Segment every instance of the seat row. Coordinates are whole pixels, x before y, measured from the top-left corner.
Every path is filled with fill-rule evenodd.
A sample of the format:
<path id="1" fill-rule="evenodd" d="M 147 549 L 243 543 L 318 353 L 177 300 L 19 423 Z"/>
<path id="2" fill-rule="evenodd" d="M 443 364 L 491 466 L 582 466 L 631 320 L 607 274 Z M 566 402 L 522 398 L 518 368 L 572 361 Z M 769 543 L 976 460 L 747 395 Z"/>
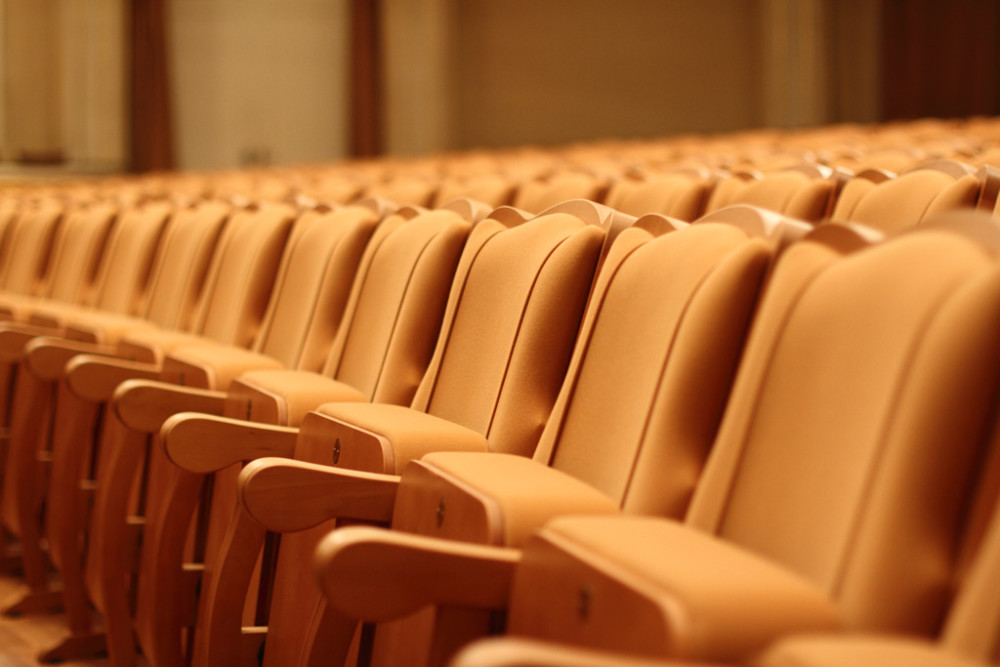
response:
<path id="1" fill-rule="evenodd" d="M 154 664 L 183 664 L 186 652 L 199 664 L 235 664 L 255 654 L 267 622 L 264 662 L 275 665 L 346 650 L 356 626 L 324 607 L 303 563 L 333 518 L 390 523 L 413 532 L 518 545 L 548 519 L 564 512 L 611 513 L 620 508 L 681 518 L 710 449 L 761 284 L 767 279 L 768 295 L 796 289 L 863 240 L 849 227 L 826 224 L 792 245 L 790 288 L 769 275 L 773 257 L 809 227 L 755 210 L 730 209 L 692 225 L 650 216 L 638 223 L 582 201 L 534 218 L 503 209 L 478 222 L 472 209 L 396 213 L 382 220 L 371 208 L 295 214 L 277 207 L 217 214 L 219 240 L 200 292 L 205 321 L 245 322 L 258 313 L 253 355 L 119 317 L 105 329 L 81 312 L 45 313 L 52 303 L 18 303 L 31 325 L 9 325 L 12 336 L 42 324 L 64 336 L 35 337 L 8 361 L 17 369 L 4 493 L 5 523 L 19 537 L 30 591 L 13 609 L 24 612 L 50 607 L 60 598 L 78 624 L 48 658 L 71 656 L 106 641 L 115 664 L 130 664 L 137 645 Z M 427 653 L 444 659 L 458 641 L 445 620 L 440 630 L 379 628 L 379 641 L 413 656 L 413 636 L 444 645 Z M 372 558 L 343 587 L 351 600 L 381 605 Z M 180 215 L 142 216 L 161 220 L 163 241 L 148 244 L 165 268 Z M 400 477 L 407 462 L 440 448 L 492 452 L 487 459 L 430 457 Z M 31 550 L 45 545 L 62 578 L 62 591 L 51 590 L 44 554 L 31 580 Z M 336 331 L 325 360 L 300 356 L 318 330 Z M 972 475 L 973 444 L 953 478 L 940 482 L 956 496 Z M 275 453 L 305 461 L 256 463 L 235 480 L 241 462 Z M 251 292 L 271 276 L 272 298 L 234 298 L 232 291 Z M 105 635 L 90 628 L 87 596 L 105 616 Z M 28 510 L 16 511 L 25 487 L 48 476 L 50 484 L 29 494 Z M 158 303 L 179 281 L 161 279 L 147 300 Z M 269 541 L 265 530 L 314 529 L 304 535 Z M 475 507 L 509 483 L 514 498 Z M 486 493 L 460 478 L 465 473 L 485 476 Z M 957 232 L 927 232 L 926 248 Z M 973 250 L 954 263 L 977 267 Z M 197 625 L 188 625 L 200 584 Z M 961 392 L 953 399 L 968 408 L 978 405 Z M 187 408 L 220 415 L 169 415 Z M 123 215 L 108 238 L 126 234 Z M 398 389 L 380 396 L 376 389 L 382 380 Z M 908 285 L 915 294 L 935 294 L 923 284 Z M 137 263 L 134 249 L 114 267 Z M 338 325 L 320 321 L 340 309 Z M 405 565 L 382 579 L 394 583 Z M 868 310 L 885 318 L 881 301 Z M 951 275 L 945 292 L 963 283 Z M 531 465 L 529 454 L 554 466 Z M 146 437 L 162 428 L 161 444 Z M 201 217 L 192 229 L 212 227 Z"/>
<path id="2" fill-rule="evenodd" d="M 132 664 L 138 651 L 155 664 L 246 664 L 260 654 L 267 665 L 332 660 L 352 649 L 385 664 L 440 662 L 510 609 L 511 633 L 575 642 L 580 634 L 602 638 L 601 648 L 658 654 L 647 645 L 685 645 L 674 656 L 741 660 L 777 636 L 805 629 L 830 630 L 847 607 L 848 627 L 928 634 L 949 603 L 942 582 L 958 576 L 953 551 L 972 562 L 991 503 L 979 480 L 995 372 L 985 344 L 992 332 L 993 222 L 981 219 L 910 232 L 878 244 L 879 232 L 835 223 L 815 227 L 758 209 L 724 208 L 691 224 L 655 215 L 637 220 L 589 201 L 567 202 L 539 215 L 460 202 L 430 211 L 371 202 L 326 210 L 270 202 L 257 205 L 77 202 L 67 207 L 41 199 L 9 216 L 2 276 L 8 321 L 0 335 L 0 358 L 11 385 L 1 519 L 18 544 L 28 589 L 8 610 L 24 614 L 65 605 L 70 625 L 66 639 L 44 656 L 53 660 L 108 649 L 115 664 Z M 989 180 L 961 170 L 921 170 L 922 186 L 899 177 L 839 191 L 856 219 L 890 220 L 885 229 L 920 226 L 931 212 L 978 203 L 991 209 Z M 792 576 L 723 550 L 724 573 L 691 571 L 662 585 L 659 559 L 676 548 L 681 567 L 714 559 L 716 545 L 652 522 L 582 525 L 547 522 L 563 513 L 614 514 L 622 511 L 680 519 L 795 568 Z M 659 640 L 680 632 L 676 619 L 661 630 L 635 607 L 693 613 L 679 597 L 635 602 L 651 590 L 675 591 L 706 578 L 722 582 L 695 602 L 706 639 Z M 336 521 L 393 524 L 392 534 L 343 530 L 324 547 L 326 606 L 307 566 L 316 544 Z M 749 579 L 769 599 L 788 590 L 791 603 L 763 609 L 716 604 L 746 597 L 738 585 Z M 442 611 L 358 633 L 356 620 L 381 621 L 433 602 Z M 564 616 L 545 617 L 547 599 L 567 599 L 579 618 L 599 621 L 576 629 Z M 815 174 L 797 191 L 773 187 L 778 202 L 818 189 Z M 629 589 L 606 608 L 596 591 Z M 617 562 L 626 582 L 592 570 Z M 443 543 L 400 537 L 400 531 L 449 538 Z M 729 620 L 751 613 L 760 629 Z M 509 547 L 481 550 L 453 540 Z M 634 635 L 644 648 L 613 642 Z M 103 625 L 94 626 L 90 605 L 102 613 Z"/>

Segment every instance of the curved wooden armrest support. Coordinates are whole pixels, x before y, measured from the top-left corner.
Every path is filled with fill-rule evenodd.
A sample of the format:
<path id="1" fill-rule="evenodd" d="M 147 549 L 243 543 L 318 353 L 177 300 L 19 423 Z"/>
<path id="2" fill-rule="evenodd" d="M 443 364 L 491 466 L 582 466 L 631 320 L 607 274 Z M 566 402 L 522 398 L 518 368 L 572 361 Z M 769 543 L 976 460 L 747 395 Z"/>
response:
<path id="1" fill-rule="evenodd" d="M 67 364 L 76 356 L 82 354 L 111 356 L 115 352 L 112 347 L 48 336 L 42 336 L 34 339 L 25 345 L 24 352 L 25 361 L 27 366 L 33 374 L 44 380 L 56 381 L 62 378 L 66 372 Z"/>
<path id="2" fill-rule="evenodd" d="M 155 364 L 127 360 L 109 356 L 107 357 L 89 354 L 75 356 L 66 366 L 66 378 L 69 389 L 78 397 L 84 400 L 96 403 L 110 402 L 118 386 L 127 380 L 136 379 L 155 379 L 159 377 L 160 367 Z"/>
<path id="3" fill-rule="evenodd" d="M 163 423 L 160 433 L 162 447 L 168 458 L 176 465 L 191 472 L 205 474 L 217 471 L 232 464 L 264 457 L 292 457 L 298 430 L 294 428 L 262 424 L 240 420 L 191 412 L 183 412 L 168 417 Z"/>
<path id="4" fill-rule="evenodd" d="M 18 363 L 24 358 L 26 345 L 36 337 L 56 335 L 56 331 L 50 328 L 15 322 L 6 322 L 0 330 L 0 363 Z"/>
<path id="5" fill-rule="evenodd" d="M 222 415 L 227 392 L 189 387 L 152 380 L 140 380 L 134 379 L 123 382 L 115 388 L 112 399 L 115 411 L 119 419 L 128 427 L 139 432 L 152 433 L 158 432 L 169 417 L 182 412 L 195 412 L 213 415 Z"/>
<path id="6" fill-rule="evenodd" d="M 354 471 L 287 459 L 270 458 L 251 462 L 240 474 L 237 491 L 238 501 L 249 515 L 273 532 L 295 532 L 311 528 L 331 519 L 342 518 L 366 521 L 387 522 L 391 520 L 399 480 L 399 476 Z"/>
<path id="7" fill-rule="evenodd" d="M 321 587 L 330 605 L 339 612 L 365 621 L 380 621 L 401 617 L 430 604 L 490 609 L 507 608 L 514 573 L 520 560 L 520 551 L 437 539 L 368 527 L 350 527 L 332 531 L 317 547 L 315 562 Z"/>

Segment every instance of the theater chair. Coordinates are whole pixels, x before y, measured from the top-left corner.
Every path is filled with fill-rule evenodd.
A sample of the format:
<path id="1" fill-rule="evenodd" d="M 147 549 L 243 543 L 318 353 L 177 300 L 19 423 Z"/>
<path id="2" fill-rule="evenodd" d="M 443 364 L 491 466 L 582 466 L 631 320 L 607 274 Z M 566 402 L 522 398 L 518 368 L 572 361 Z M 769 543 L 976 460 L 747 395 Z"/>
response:
<path id="1" fill-rule="evenodd" d="M 548 177 L 522 181 L 518 186 L 513 201 L 513 207 L 533 213 L 540 213 L 563 202 L 579 199 L 602 203 L 608 188 L 607 180 L 594 174 L 581 171 L 556 172 Z"/>
<path id="2" fill-rule="evenodd" d="M 428 447 L 486 448 L 494 438 L 514 450 L 526 452 L 533 448 L 566 369 L 607 228 L 616 229 L 619 219 L 605 208 L 588 202 L 571 202 L 561 207 L 588 213 L 590 223 L 568 212 L 550 212 L 523 222 L 513 217 L 514 209 L 501 209 L 475 227 L 460 261 L 433 357 L 410 407 L 380 403 L 327 404 L 332 407 L 347 406 L 366 423 L 387 420 L 396 429 L 418 428 L 416 441 L 413 437 L 394 454 L 387 448 L 377 470 L 391 469 Z M 195 635 L 195 663 L 210 664 L 255 654 L 263 635 L 252 630 L 241 638 L 241 611 L 252 570 L 266 536 L 262 527 L 239 512 L 230 523 L 221 551 L 212 564 L 213 572 L 199 612 L 199 625 Z M 178 415 L 163 426 L 164 447 L 172 460 L 190 470 L 205 473 L 240 460 L 264 455 L 267 451 L 214 450 L 198 438 L 205 417 Z M 339 422 L 311 414 L 303 421 L 300 439 L 322 442 L 321 451 L 298 450 L 298 456 L 364 469 L 376 465 L 375 451 L 361 452 L 355 445 L 364 432 L 355 430 L 339 449 L 325 436 L 339 428 Z M 279 597 L 271 601 L 271 620 L 277 619 L 278 635 L 268 634 L 265 659 L 282 665 L 299 646 L 280 633 L 305 631 L 309 610 L 292 612 L 297 620 L 284 618 L 290 599 Z M 301 576 L 302 568 L 286 568 L 311 550 L 317 535 L 311 534 L 281 540 L 277 578 Z M 246 625 L 267 625 L 266 604 L 254 622 L 252 615 Z M 284 455 L 291 456 L 294 439 L 283 439 Z M 276 595 L 291 589 L 278 585 Z"/>
<path id="3" fill-rule="evenodd" d="M 21 561 L 29 591 L 25 597 L 4 609 L 9 613 L 37 610 L 39 603 L 48 605 L 46 562 L 39 543 L 38 521 L 44 495 L 49 429 L 53 416 L 53 379 L 36 372 L 27 360 L 33 351 L 29 344 L 23 352 L 11 350 L 4 360 L 7 364 L 16 364 L 15 391 L 10 405 L 8 450 L 3 473 L 3 491 L 0 517 L 8 531 L 21 541 Z M 169 205 L 150 205 L 125 211 L 112 231 L 94 281 L 92 306 L 112 312 L 133 313 L 141 305 L 149 277 L 149 269 L 169 213 Z M 75 284 L 86 284 L 94 260 L 114 211 L 112 207 L 101 207 L 95 218 L 68 219 L 63 223 L 65 244 L 61 244 L 54 260 L 66 262 L 55 268 L 54 294 L 71 293 Z M 30 313 L 30 322 L 42 325 L 37 331 L 60 331 L 66 318 L 76 307 L 66 302 L 21 300 L 18 309 Z M 26 333 L 24 329 L 8 328 L 8 332 Z M 24 339 L 16 335 L 10 341 L 16 344 Z M 67 276 L 61 269 L 70 268 Z"/>
<path id="4" fill-rule="evenodd" d="M 79 308 L 94 308 L 111 312 L 134 313 L 141 308 L 150 276 L 150 265 L 170 214 L 171 206 L 163 201 L 122 208 L 112 204 L 99 202 L 78 206 L 66 212 L 49 259 L 48 289 L 38 297 L 7 298 L 3 306 L 3 314 L 8 320 L 21 321 L 38 327 L 36 335 L 60 332 L 68 315 Z M 131 253 L 136 256 L 130 262 L 122 262 Z"/>
<path id="5" fill-rule="evenodd" d="M 838 629 L 932 634 L 947 604 L 956 541 L 981 457 L 985 457 L 1000 360 L 995 340 L 1000 331 L 1000 269 L 996 228 L 981 219 L 917 230 L 833 261 L 813 243 L 800 242 L 785 252 L 767 288 L 717 438 L 683 524 L 650 517 L 566 517 L 553 520 L 526 542 L 523 554 L 363 529 L 336 530 L 319 548 L 321 579 L 329 602 L 342 613 L 373 620 L 392 618 L 434 601 L 448 606 L 508 609 L 506 631 L 511 635 L 649 658 L 740 662 L 784 634 Z"/>
<path id="6" fill-rule="evenodd" d="M 712 188 L 713 178 L 707 172 L 702 174 L 682 172 L 672 173 L 655 173 L 645 177 L 624 178 L 614 183 L 609 189 L 606 201 L 607 205 L 628 215 L 638 217 L 648 214 L 659 214 L 689 222 L 701 216 Z"/>
<path id="7" fill-rule="evenodd" d="M 741 204 L 757 206 L 797 219 L 812 223 L 816 223 L 828 216 L 838 198 L 843 180 L 841 172 L 817 165 L 804 165 L 797 167 L 763 174 L 740 172 L 720 179 L 716 184 L 704 208 L 707 214 L 726 206 Z"/>
<path id="8" fill-rule="evenodd" d="M 23 204 L 18 215 L 13 219 L 8 233 L 9 259 L 4 263 L 0 277 L 0 286 L 3 298 L 13 295 L 15 299 L 25 295 L 36 295 L 43 292 L 47 286 L 46 280 L 49 256 L 64 212 L 62 204 L 54 199 L 44 198 Z"/>
<path id="9" fill-rule="evenodd" d="M 148 382 L 128 382 L 116 393 L 116 407 L 125 424 L 139 431 L 157 431 L 165 418 L 180 408 L 214 410 L 225 415 L 217 420 L 204 420 L 199 447 L 207 444 L 223 458 L 255 446 L 267 445 L 265 436 L 284 436 L 289 429 L 261 427 L 257 432 L 246 419 L 281 426 L 297 426 L 306 410 L 326 400 L 378 400 L 405 404 L 410 401 L 433 349 L 451 281 L 474 216 L 447 209 L 428 212 L 405 211 L 384 221 L 369 244 L 352 289 L 349 303 L 321 374 L 304 370 L 261 370 L 239 376 L 225 392 L 209 392 Z M 150 481 L 159 476 L 164 482 L 149 493 L 139 580 L 140 600 L 136 623 L 143 651 L 161 664 L 172 664 L 182 658 L 182 631 L 193 615 L 195 574 L 182 571 L 181 560 L 192 560 L 192 553 L 185 554 L 183 537 L 201 495 L 204 504 L 198 529 L 207 555 L 216 552 L 233 508 L 236 468 L 215 477 L 203 493 L 203 476 L 178 470 L 157 449 L 146 464 Z M 121 502 L 103 507 L 95 522 L 104 541 L 111 532 L 125 528 L 126 504 L 136 458 L 132 451 L 116 461 L 108 479 L 109 489 Z M 112 547 L 100 565 L 110 573 L 122 566 L 120 551 Z M 212 581 L 210 562 L 206 562 L 205 582 Z M 178 530 L 182 537 L 171 541 Z"/>
<path id="10" fill-rule="evenodd" d="M 759 287 L 778 238 L 797 226 L 765 212 L 753 211 L 758 229 L 719 222 L 699 224 L 655 238 L 657 233 L 675 228 L 662 216 L 647 216 L 616 239 L 602 268 L 571 364 L 557 403 L 544 429 L 533 459 L 511 454 L 429 454 L 426 460 L 456 461 L 459 468 L 504 470 L 506 479 L 518 479 L 516 495 L 536 486 L 534 470 L 554 466 L 560 488 L 570 496 L 569 504 L 595 512 L 615 511 L 631 483 L 629 462 L 636 457 L 676 459 L 677 472 L 669 481 L 668 513 L 681 514 L 713 437 Z M 311 529 L 302 535 L 284 535 L 275 595 L 283 606 L 280 612 L 272 607 L 268 651 L 278 662 L 331 655 L 335 637 L 349 637 L 355 624 L 341 620 L 338 632 L 285 622 L 297 604 L 318 594 L 312 582 L 296 569 L 324 529 L 311 527 L 332 517 L 391 520 L 395 529 L 439 532 L 442 525 L 453 535 L 490 543 L 519 540 L 532 524 L 567 507 L 546 494 L 515 503 L 523 512 L 512 523 L 496 512 L 507 504 L 506 498 L 486 511 L 504 525 L 483 523 L 484 515 L 452 496 L 441 502 L 432 489 L 438 469 L 410 480 L 413 463 L 399 483 L 400 462 L 363 463 L 358 453 L 353 468 L 384 474 L 360 479 L 336 468 L 322 469 L 331 441 L 358 447 L 360 437 L 349 434 L 350 406 L 325 406 L 304 423 L 295 454 L 308 464 L 270 462 L 247 468 L 251 480 L 242 487 L 243 510 L 267 527 L 280 531 Z M 406 434 L 402 427 L 367 420 L 365 427 L 387 438 Z M 684 434 L 669 452 L 654 445 L 662 429 Z M 414 661 L 427 646 L 406 645 L 406 651 L 383 659 Z M 225 654 L 221 627 L 209 636 L 215 647 L 214 660 Z M 601 449 L 612 433 L 621 438 L 621 448 Z M 516 451 L 499 438 L 491 443 L 492 451 Z M 423 634 L 423 621 L 400 632 Z M 405 452 L 406 435 L 390 446 Z M 580 469 L 579 461 L 596 457 L 589 469 Z M 295 554 L 284 549 L 291 539 L 299 546 Z M 234 629 L 232 615 L 224 615 L 231 635 Z M 298 485 L 299 476 L 316 488 Z M 604 493 L 597 492 L 580 479 L 598 486 Z M 434 519 L 427 525 L 425 508 Z M 254 495 L 260 490 L 269 500 Z"/>
<path id="11" fill-rule="evenodd" d="M 511 180 L 499 174 L 481 174 L 465 177 L 457 175 L 444 177 L 434 199 L 435 207 L 440 207 L 457 199 L 469 199 L 483 203 L 493 208 L 511 204 L 515 190 L 515 185 Z"/>
<path id="12" fill-rule="evenodd" d="M 379 216 L 369 207 L 350 207 L 331 212 L 305 212 L 296 222 L 282 254 L 291 219 L 291 208 L 275 206 L 260 220 L 248 219 L 248 231 L 259 226 L 263 235 L 251 234 L 252 246 L 238 250 L 248 258 L 224 258 L 212 280 L 210 298 L 204 302 L 206 319 L 222 316 L 216 326 L 262 322 L 253 335 L 257 353 L 227 347 L 205 327 L 200 338 L 183 331 L 150 328 L 133 331 L 120 339 L 119 350 L 144 346 L 145 364 L 87 354 L 65 359 L 51 369 L 62 381 L 58 417 L 54 425 L 52 456 L 53 483 L 48 498 L 48 542 L 60 555 L 52 554 L 62 568 L 67 599 L 71 590 L 77 607 L 81 608 L 79 630 L 72 629 L 70 638 L 45 655 L 54 658 L 72 655 L 74 650 L 97 646 L 104 640 L 90 632 L 82 573 L 82 537 L 88 518 L 81 508 L 81 484 L 102 497 L 100 463 L 114 454 L 103 450 L 126 446 L 130 442 L 112 413 L 105 413 L 100 439 L 90 446 L 101 404 L 106 403 L 118 382 L 128 376 L 163 377 L 172 352 L 210 350 L 210 362 L 198 367 L 202 374 L 190 381 L 211 389 L 211 382 L 228 383 L 227 373 L 237 373 L 240 367 L 272 367 L 324 353 L 345 306 L 349 283 Z M 156 363 L 158 357 L 167 359 L 163 364 Z M 227 246 L 229 253 L 239 246 Z M 269 304 L 264 316 L 263 303 Z M 66 346 L 54 345 L 62 352 Z"/>
<path id="13" fill-rule="evenodd" d="M 231 302 L 234 309 L 248 306 L 235 298 L 238 291 L 221 289 L 227 284 L 234 285 L 264 271 L 266 280 L 265 285 L 269 290 L 280 249 L 287 235 L 288 221 L 283 215 L 259 214 L 247 212 L 235 216 L 227 226 L 226 235 L 220 243 L 220 257 L 214 259 L 208 282 L 212 287 L 207 293 L 218 292 L 224 296 L 218 304 L 209 299 L 203 299 L 195 322 L 198 327 L 225 302 Z M 46 562 L 38 542 L 38 508 L 45 493 L 37 485 L 45 480 L 37 474 L 38 458 L 37 440 L 17 451 L 26 472 L 18 480 L 24 488 L 10 501 L 25 510 L 26 525 L 37 534 L 33 540 L 22 540 L 22 556 L 27 567 L 30 557 L 33 569 L 28 592 L 19 602 L 24 611 L 52 608 L 60 602 L 58 592 L 49 589 Z M 99 406 L 90 406 L 89 411 L 60 385 L 60 410 L 56 411 L 57 422 L 69 422 L 77 426 L 84 437 L 56 439 L 54 445 L 75 453 L 77 446 L 85 450 L 79 457 L 86 460 Z M 39 346 L 40 361 L 51 360 L 49 364 L 39 364 L 51 372 L 53 382 L 62 374 L 66 359 L 81 351 L 107 351 L 102 347 L 78 341 L 49 339 Z M 174 257 L 167 268 L 171 271 L 188 267 L 197 274 L 196 255 L 183 258 Z M 78 485 L 60 489 L 71 497 L 73 511 L 79 511 L 83 505 L 72 495 Z M 147 369 L 148 365 L 122 361 L 123 366 L 138 371 Z M 231 331 L 232 323 L 225 320 L 217 331 L 221 336 Z M 258 308 L 258 298 L 249 300 L 249 308 Z M 56 459 L 48 463 L 57 469 L 61 462 Z M 277 251 L 265 252 L 269 245 L 277 245 Z M 4 512 L 13 511 L 6 501 L 3 507 Z M 23 418 L 30 425 L 30 413 Z M 241 339 L 247 333 L 238 329 Z M 62 474 L 56 469 L 54 473 L 57 477 Z M 255 325 L 257 321 L 244 317 Z M 134 260 L 129 256 L 126 265 Z"/>
<path id="14" fill-rule="evenodd" d="M 895 232 L 915 225 L 937 214 L 962 208 L 975 208 L 984 186 L 983 180 L 977 177 L 971 168 L 956 162 L 943 161 L 917 167 L 898 176 L 875 170 L 866 170 L 852 177 L 845 186 L 829 218 L 835 221 L 853 221 L 887 232 Z"/>

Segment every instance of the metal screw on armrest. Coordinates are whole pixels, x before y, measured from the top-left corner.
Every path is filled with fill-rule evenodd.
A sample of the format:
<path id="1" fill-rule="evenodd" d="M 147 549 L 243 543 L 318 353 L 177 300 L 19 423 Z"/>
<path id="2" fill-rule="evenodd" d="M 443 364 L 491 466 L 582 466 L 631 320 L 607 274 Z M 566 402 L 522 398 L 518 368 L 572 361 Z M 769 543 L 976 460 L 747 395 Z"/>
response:
<path id="1" fill-rule="evenodd" d="M 337 438 L 334 443 L 333 456 L 333 463 L 337 464 L 339 461 L 341 450 L 341 443 L 339 438 Z"/>
<path id="2" fill-rule="evenodd" d="M 440 527 L 442 526 L 445 516 L 445 507 L 446 509 L 445 499 L 442 497 L 440 500 L 436 510 L 436 518 L 437 526 Z"/>

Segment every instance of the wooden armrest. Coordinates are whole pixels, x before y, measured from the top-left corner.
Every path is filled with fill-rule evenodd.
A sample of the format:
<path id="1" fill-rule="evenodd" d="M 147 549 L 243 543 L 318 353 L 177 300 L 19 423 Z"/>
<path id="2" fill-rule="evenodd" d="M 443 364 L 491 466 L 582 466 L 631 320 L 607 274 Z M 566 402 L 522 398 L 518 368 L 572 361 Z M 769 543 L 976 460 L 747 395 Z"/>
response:
<path id="1" fill-rule="evenodd" d="M 306 415 L 302 423 L 303 438 L 315 439 L 341 443 L 340 454 L 332 461 L 343 467 L 361 470 L 399 474 L 410 461 L 418 459 L 431 451 L 489 451 L 489 445 L 485 437 L 478 432 L 436 416 L 404 406 L 373 403 L 328 403 Z"/>
<path id="2" fill-rule="evenodd" d="M 514 573 L 520 558 L 520 551 L 436 539 L 369 527 L 350 527 L 332 531 L 317 547 L 315 561 L 321 587 L 330 605 L 340 612 L 361 620 L 382 621 L 407 615 L 428 604 L 437 604 L 488 609 L 507 608 Z"/>
<path id="3" fill-rule="evenodd" d="M 53 336 L 58 332 L 50 328 L 14 322 L 6 322 L 0 330 L 0 363 L 18 363 L 24 358 L 25 347 L 32 339 L 42 336 Z"/>
<path id="4" fill-rule="evenodd" d="M 182 412 L 195 412 L 213 415 L 222 415 L 227 394 L 221 391 L 195 388 L 152 380 L 140 380 L 134 379 L 122 382 L 114 391 L 112 400 L 117 417 L 128 427 L 139 432 L 154 433 L 158 432 L 169 417 Z"/>
<path id="5" fill-rule="evenodd" d="M 409 464 L 403 478 L 392 526 L 424 535 L 520 548 L 529 536 L 553 518 L 573 514 L 578 515 L 619 514 L 619 505 L 614 499 L 568 474 L 522 456 L 484 452 L 435 452 Z"/>
<path id="6" fill-rule="evenodd" d="M 234 463 L 265 457 L 292 457 L 298 429 L 257 423 L 235 419 L 191 412 L 182 412 L 168 417 L 163 423 L 160 433 L 160 439 L 164 452 L 173 463 L 187 471 L 204 474 L 214 472 Z"/>
<path id="7" fill-rule="evenodd" d="M 240 474 L 237 491 L 238 501 L 249 515 L 273 532 L 294 532 L 308 529 L 330 519 L 343 518 L 358 520 L 388 522 L 391 518 L 399 480 L 399 476 L 353 471 L 288 459 L 259 459 L 248 464 Z"/>
<path id="8" fill-rule="evenodd" d="M 61 379 L 64 375 L 68 362 L 76 356 L 82 354 L 110 356 L 114 354 L 114 348 L 107 346 L 47 336 L 36 338 L 25 345 L 24 352 L 26 365 L 32 373 L 41 379 L 53 381 Z"/>
<path id="9" fill-rule="evenodd" d="M 617 517 L 566 517 L 552 521 L 527 542 L 512 599 L 508 628 L 511 633 L 613 651 L 677 658 L 729 662 L 748 658 L 781 637 L 794 633 L 832 632 L 841 629 L 838 608 L 823 590 L 806 578 L 749 551 L 691 527 L 659 518 Z M 531 609 L 547 609 L 544 633 L 538 633 Z M 576 604 L 553 606 L 552 599 L 578 600 Z"/>
<path id="10" fill-rule="evenodd" d="M 161 371 L 159 365 L 116 358 L 86 354 L 75 356 L 66 366 L 66 378 L 69 389 L 78 397 L 84 400 L 96 403 L 110 402 L 115 391 L 122 382 L 133 379 L 157 379 Z"/>

